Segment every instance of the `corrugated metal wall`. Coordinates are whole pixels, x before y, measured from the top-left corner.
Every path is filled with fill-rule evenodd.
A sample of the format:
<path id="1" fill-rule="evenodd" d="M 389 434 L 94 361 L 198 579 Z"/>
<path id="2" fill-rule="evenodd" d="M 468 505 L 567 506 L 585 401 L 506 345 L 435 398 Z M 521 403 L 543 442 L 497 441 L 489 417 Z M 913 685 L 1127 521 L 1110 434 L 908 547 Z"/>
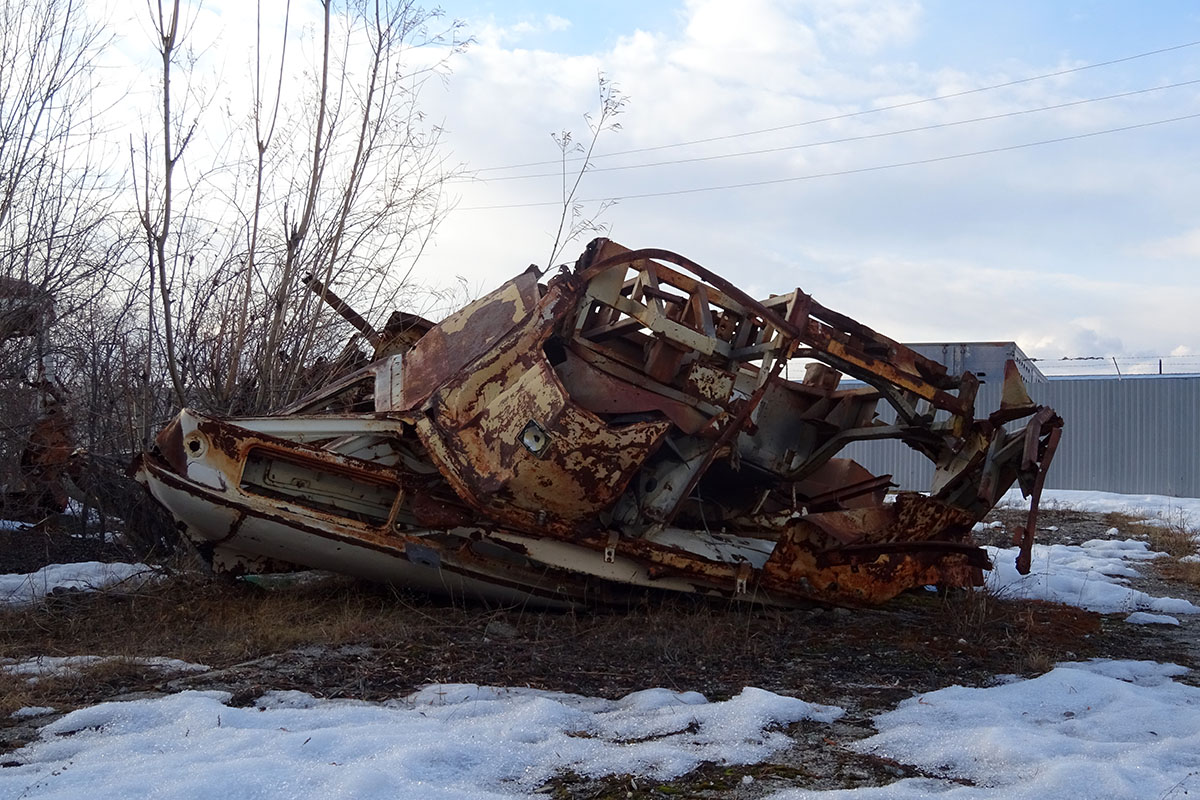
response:
<path id="1" fill-rule="evenodd" d="M 1063 437 L 1046 481 L 1049 488 L 1097 490 L 1124 493 L 1200 497 L 1200 377 L 1149 377 L 1054 380 L 1028 387 L 1035 401 L 1054 407 L 1065 421 Z M 933 468 L 925 458 L 896 441 L 854 443 L 842 452 L 877 474 L 891 473 L 895 482 L 905 489 L 928 489 Z M 999 406 L 999 384 L 981 385 L 976 407 L 982 412 Z M 894 417 L 881 401 L 881 418 L 889 421 Z"/>

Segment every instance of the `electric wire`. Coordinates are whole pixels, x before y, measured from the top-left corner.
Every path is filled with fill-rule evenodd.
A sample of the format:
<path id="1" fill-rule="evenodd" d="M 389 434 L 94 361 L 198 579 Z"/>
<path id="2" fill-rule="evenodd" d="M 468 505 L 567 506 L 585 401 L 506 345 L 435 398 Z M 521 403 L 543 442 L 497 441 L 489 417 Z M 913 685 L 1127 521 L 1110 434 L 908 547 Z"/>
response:
<path id="1" fill-rule="evenodd" d="M 1200 79 L 1195 79 L 1098 97 L 1070 101 L 1052 105 L 1017 110 L 979 117 L 932 124 L 915 127 L 784 146 L 706 156 L 700 156 L 654 162 L 604 167 L 588 167 L 587 173 L 616 171 L 712 161 L 750 156 L 778 153 L 829 145 L 849 143 L 949 128 L 970 124 L 1009 118 L 1146 94 L 1153 92 L 1200 84 Z M 471 177 L 452 178 L 449 182 L 495 182 L 553 177 L 558 179 L 562 175 L 561 171 L 485 178 Z"/>
<path id="2" fill-rule="evenodd" d="M 781 184 L 858 174 L 931 164 L 1014 151 L 1163 125 L 1200 118 L 1200 112 L 1186 115 L 1078 134 L 973 151 L 877 165 L 796 176 L 703 187 L 601 197 L 575 200 L 576 203 L 610 202 L 683 195 Z M 559 206 L 563 205 L 560 201 L 551 201 L 459 207 L 457 211 L 474 211 Z"/>
<path id="3" fill-rule="evenodd" d="M 1200 40 L 1197 40 L 1123 57 L 970 89 L 851 112 L 760 129 L 673 143 L 616 151 L 593 155 L 592 159 L 612 157 L 674 148 L 757 135 L 906 108 L 991 91 L 1114 65 L 1193 47 L 1200 45 Z M 563 163 L 562 158 L 525 163 L 481 168 L 475 172 L 487 172 Z M 582 158 L 570 158 L 569 162 L 578 161 Z"/>

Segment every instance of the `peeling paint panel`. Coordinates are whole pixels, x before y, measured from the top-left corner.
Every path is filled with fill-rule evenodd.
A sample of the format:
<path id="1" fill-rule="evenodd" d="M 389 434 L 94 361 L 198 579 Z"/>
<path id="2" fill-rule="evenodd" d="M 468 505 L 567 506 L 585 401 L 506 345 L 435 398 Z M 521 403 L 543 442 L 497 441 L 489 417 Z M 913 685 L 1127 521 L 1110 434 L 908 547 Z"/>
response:
<path id="1" fill-rule="evenodd" d="M 776 605 L 877 605 L 918 586 L 977 586 L 990 563 L 971 537 L 971 528 L 1014 482 L 1034 496 L 1029 521 L 1020 531 L 1019 569 L 1027 569 L 1038 500 L 1063 421 L 1050 409 L 1031 403 L 1012 368 L 1001 407 L 976 418 L 977 380 L 946 369 L 795 289 L 760 302 L 709 270 L 669 250 L 633 250 L 599 238 L 574 265 L 545 280 L 532 268 L 436 325 L 395 315 L 380 331 L 327 291 L 321 295 L 356 328 L 375 335 L 377 361 L 269 417 L 222 420 L 185 409 L 138 461 L 138 477 L 220 569 L 243 572 L 303 565 L 436 591 L 556 606 L 624 602 L 649 589 Z M 902 441 L 935 467 L 929 495 L 904 493 L 887 503 L 890 474 L 875 474 L 839 453 L 852 442 L 872 439 Z M 802 379 L 790 381 L 786 367 L 794 357 L 808 360 Z M 843 372 L 866 383 L 864 389 L 838 390 Z M 895 411 L 895 423 L 876 417 L 880 401 Z"/>

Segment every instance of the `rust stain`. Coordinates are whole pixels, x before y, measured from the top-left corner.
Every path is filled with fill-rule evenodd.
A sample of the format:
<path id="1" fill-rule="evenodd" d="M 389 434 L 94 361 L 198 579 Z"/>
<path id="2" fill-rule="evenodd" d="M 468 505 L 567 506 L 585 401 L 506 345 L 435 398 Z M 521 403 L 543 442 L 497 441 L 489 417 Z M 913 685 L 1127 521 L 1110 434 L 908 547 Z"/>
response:
<path id="1" fill-rule="evenodd" d="M 1020 537 L 1024 554 L 1031 547 L 1038 496 L 1063 423 L 1052 410 L 1030 404 L 1014 368 L 1006 371 L 1003 407 L 976 418 L 974 375 L 957 375 L 843 314 L 827 309 L 799 289 L 758 301 L 714 273 L 668 250 L 635 250 L 598 238 L 574 265 L 543 282 L 532 268 L 436 325 L 394 317 L 376 336 L 378 361 L 271 417 L 222 420 L 186 410 L 159 435 L 155 451 L 141 458 L 138 477 L 221 566 L 250 571 L 283 562 L 332 569 L 425 589 L 555 605 L 615 601 L 646 589 L 696 593 L 773 604 L 877 605 L 918 586 L 978 586 L 988 558 L 971 539 L 971 528 L 1015 481 L 1033 496 L 1034 511 Z M 837 455 L 848 442 L 896 438 L 925 454 L 936 467 L 930 495 L 903 493 L 887 502 L 888 479 Z M 375 390 L 354 395 L 355 413 L 336 412 L 334 400 L 362 383 Z M 377 331 L 339 300 L 326 298 L 360 331 Z M 887 427 L 874 418 L 880 401 L 894 407 L 901 423 Z M 787 379 L 786 364 L 797 355 L 810 360 L 801 380 Z M 868 388 L 839 389 L 841 375 L 860 379 Z M 1010 434 L 1001 425 L 1020 418 L 1025 427 Z"/>

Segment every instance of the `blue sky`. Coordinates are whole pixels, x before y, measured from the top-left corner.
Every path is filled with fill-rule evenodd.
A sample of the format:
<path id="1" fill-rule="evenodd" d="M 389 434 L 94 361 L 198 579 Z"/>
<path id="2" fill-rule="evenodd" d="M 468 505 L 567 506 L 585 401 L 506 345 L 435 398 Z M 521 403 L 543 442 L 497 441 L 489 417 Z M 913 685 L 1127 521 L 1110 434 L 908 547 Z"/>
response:
<path id="1" fill-rule="evenodd" d="M 476 179 L 452 184 L 452 209 L 413 274 L 424 286 L 444 286 L 459 276 L 479 294 L 533 262 L 545 265 L 558 221 L 561 172 L 553 165 L 504 171 L 489 168 L 556 159 L 552 131 L 586 132 L 583 114 L 596 111 L 596 73 L 604 72 L 628 97 L 619 130 L 602 134 L 580 198 L 622 198 L 600 218 L 624 245 L 675 249 L 763 297 L 799 286 L 825 303 L 903 341 L 1015 340 L 1034 356 L 1155 356 L 1200 371 L 1200 280 L 1200 115 L 1200 103 L 1200 2 L 958 2 L 950 0 L 694 0 L 683 2 L 451 2 L 442 5 L 475 39 L 442 83 L 428 86 L 420 102 L 430 118 L 443 124 L 448 157 Z M 253 7 L 242 0 L 208 0 L 206 7 L 235 33 Z M 560 261 L 574 259 L 587 237 L 568 246 Z M 715 142 L 647 150 L 715 136 Z M 661 162 L 678 162 L 607 171 L 600 168 Z M 693 192 L 733 184 L 757 184 L 746 188 Z M 226 34 L 213 47 L 237 49 Z M 294 0 L 296 15 L 316 4 Z"/>
<path id="2" fill-rule="evenodd" d="M 1037 356 L 1200 354 L 1200 327 L 1192 322 L 1200 257 L 1200 118 L 1099 135 L 1090 134 L 1200 113 L 1200 83 L 1085 104 L 1080 101 L 1200 79 L 1200 45 L 1107 66 L 909 107 L 705 144 L 594 160 L 594 167 L 792 147 L 775 153 L 586 175 L 583 197 L 621 196 L 788 178 L 801 179 L 770 186 L 622 201 L 604 215 L 614 238 L 632 246 L 663 246 L 679 250 L 765 295 L 800 285 L 823 301 L 897 337 L 910 340 L 1014 339 Z M 1049 2 L 728 2 L 693 0 L 687 3 L 464 3 L 445 7 L 467 21 L 478 42 L 462 57 L 435 107 L 444 115 L 455 156 L 471 169 L 555 158 L 549 132 L 565 127 L 582 132 L 581 115 L 593 106 L 595 72 L 603 70 L 630 95 L 620 131 L 602 136 L 597 152 L 642 148 L 822 119 L 1096 64 L 1200 40 L 1200 4 Z M 466 184 L 430 258 L 440 273 L 455 269 L 480 285 L 499 278 L 506 255 L 514 267 L 540 259 L 556 217 L 555 207 L 471 209 L 553 201 L 559 180 L 549 178 Z M 875 168 L 1066 137 L 1072 141 L 892 169 Z M 503 242 L 489 260 L 471 254 L 495 230 Z M 877 137 L 834 145 L 799 147 L 828 139 Z M 948 123 L 946 128 L 902 135 L 896 131 Z"/>

